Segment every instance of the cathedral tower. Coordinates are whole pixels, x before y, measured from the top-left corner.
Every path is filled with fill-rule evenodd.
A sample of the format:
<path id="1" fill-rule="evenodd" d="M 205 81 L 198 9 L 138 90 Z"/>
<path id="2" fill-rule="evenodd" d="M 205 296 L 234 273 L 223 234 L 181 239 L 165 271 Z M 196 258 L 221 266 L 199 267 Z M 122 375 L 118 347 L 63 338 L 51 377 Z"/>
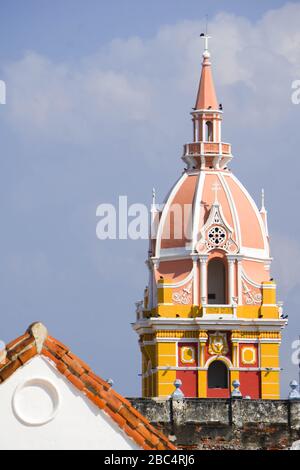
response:
<path id="1" fill-rule="evenodd" d="M 267 222 L 267 213 L 263 203 L 260 211 L 249 193 L 227 166 L 232 158 L 231 145 L 222 141 L 222 126 L 223 110 L 217 99 L 212 74 L 210 56 L 208 49 L 208 37 L 204 35 L 205 43 L 201 77 L 195 107 L 192 112 L 193 132 L 193 142 L 185 145 L 182 158 L 186 165 L 186 169 L 169 193 L 162 208 L 153 204 L 151 214 L 152 222 L 148 261 L 149 284 L 145 290 L 143 303 L 137 303 L 137 319 L 133 326 L 138 335 L 142 356 L 142 393 L 144 397 L 168 397 L 174 390 L 174 379 L 181 379 L 185 397 L 198 397 L 225 398 L 230 396 L 232 380 L 240 380 L 242 395 L 253 398 L 276 399 L 280 397 L 280 382 L 279 349 L 282 330 L 286 322 L 282 317 L 282 308 L 276 297 L 276 285 L 270 274 L 271 263 Z"/>

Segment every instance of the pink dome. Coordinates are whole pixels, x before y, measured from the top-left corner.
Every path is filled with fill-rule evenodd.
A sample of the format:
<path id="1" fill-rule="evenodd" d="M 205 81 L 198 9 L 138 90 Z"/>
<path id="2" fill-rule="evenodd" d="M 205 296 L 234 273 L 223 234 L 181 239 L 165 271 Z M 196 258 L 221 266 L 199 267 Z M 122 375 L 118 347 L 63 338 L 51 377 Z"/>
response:
<path id="1" fill-rule="evenodd" d="M 215 205 L 219 207 L 222 215 L 224 225 L 234 244 L 231 250 L 227 247 L 226 251 L 231 251 L 252 257 L 265 258 L 269 257 L 269 246 L 267 230 L 263 218 L 251 196 L 237 178 L 228 170 L 203 170 L 199 172 L 184 173 L 168 195 L 160 219 L 155 250 L 155 257 L 159 258 L 173 254 L 175 250 L 187 254 L 195 251 L 199 252 L 203 251 L 203 244 L 206 239 L 205 228 L 215 200 L 215 194 L 217 191 L 217 200 Z"/>

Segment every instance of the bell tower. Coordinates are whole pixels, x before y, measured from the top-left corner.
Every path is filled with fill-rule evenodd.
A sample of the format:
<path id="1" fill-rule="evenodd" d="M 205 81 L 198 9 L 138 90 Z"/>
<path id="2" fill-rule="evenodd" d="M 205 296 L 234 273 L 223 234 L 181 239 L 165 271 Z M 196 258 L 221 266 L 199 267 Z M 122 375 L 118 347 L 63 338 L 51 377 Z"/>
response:
<path id="1" fill-rule="evenodd" d="M 201 76 L 195 106 L 191 112 L 193 125 L 193 141 L 184 145 L 182 158 L 187 167 L 166 198 L 163 206 L 156 206 L 154 194 L 151 216 L 153 222 L 157 222 L 157 227 L 151 233 L 147 263 L 149 274 L 149 283 L 145 290 L 143 301 L 137 303 L 137 317 L 133 327 L 139 337 L 142 359 L 142 396 L 167 398 L 174 390 L 173 382 L 179 378 L 182 382 L 182 391 L 186 397 L 228 398 L 231 394 L 233 381 L 239 381 L 242 395 L 252 398 L 277 399 L 280 395 L 280 377 L 279 350 L 282 330 L 287 322 L 282 317 L 282 303 L 276 300 L 276 284 L 270 273 L 271 262 L 267 218 L 263 195 L 262 206 L 260 210 L 246 189 L 227 166 L 232 159 L 231 144 L 222 141 L 223 106 L 218 102 L 213 80 L 211 62 L 207 35 L 203 35 L 205 43 L 203 55 Z"/>

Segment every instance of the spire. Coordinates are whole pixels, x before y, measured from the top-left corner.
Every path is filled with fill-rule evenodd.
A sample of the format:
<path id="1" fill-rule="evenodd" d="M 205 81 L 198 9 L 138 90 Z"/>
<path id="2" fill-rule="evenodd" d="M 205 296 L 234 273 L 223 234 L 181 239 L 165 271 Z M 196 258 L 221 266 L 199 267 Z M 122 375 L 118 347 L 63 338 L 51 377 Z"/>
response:
<path id="1" fill-rule="evenodd" d="M 267 211 L 265 207 L 265 193 L 264 189 L 262 189 L 261 194 L 261 206 L 260 213 L 264 223 L 267 237 L 269 236 L 268 228 L 268 224 Z"/>
<path id="2" fill-rule="evenodd" d="M 210 53 L 208 49 L 208 41 L 211 37 L 203 33 L 200 35 L 204 40 L 204 47 L 201 78 L 199 86 L 195 108 L 196 110 L 203 109 L 212 109 L 216 110 L 219 107 L 214 85 L 212 74 L 210 58 Z"/>
<path id="3" fill-rule="evenodd" d="M 266 211 L 265 206 L 265 192 L 263 188 L 262 187 L 261 194 L 261 212 L 265 212 Z"/>

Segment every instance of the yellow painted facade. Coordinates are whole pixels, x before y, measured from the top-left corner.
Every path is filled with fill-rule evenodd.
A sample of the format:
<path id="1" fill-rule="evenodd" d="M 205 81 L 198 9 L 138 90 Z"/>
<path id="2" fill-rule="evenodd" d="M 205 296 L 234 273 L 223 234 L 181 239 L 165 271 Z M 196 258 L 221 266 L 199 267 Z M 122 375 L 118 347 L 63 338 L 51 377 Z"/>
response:
<path id="1" fill-rule="evenodd" d="M 191 344 L 197 346 L 198 350 L 196 374 L 197 378 L 197 396 L 205 399 L 208 395 L 208 365 L 207 344 L 211 331 L 202 329 L 190 331 L 177 329 L 171 330 L 160 330 L 141 336 L 142 364 L 142 396 L 153 396 L 163 398 L 170 396 L 174 390 L 174 382 L 177 376 L 177 371 L 185 369 L 178 366 L 179 344 Z M 279 352 L 281 334 L 277 331 L 264 331 L 230 330 L 230 336 L 232 343 L 231 352 L 223 361 L 222 356 L 214 358 L 227 364 L 231 364 L 229 371 L 230 390 L 232 390 L 232 381 L 240 379 L 240 371 L 246 370 L 240 362 L 241 357 L 244 358 L 246 364 L 250 365 L 257 361 L 257 367 L 254 369 L 259 371 L 260 377 L 260 397 L 264 399 L 280 399 L 280 375 Z M 252 348 L 257 344 L 257 350 Z"/>
<path id="2" fill-rule="evenodd" d="M 201 398 L 206 398 L 207 396 L 207 372 L 204 370 L 199 370 L 198 373 L 198 397 Z"/>

